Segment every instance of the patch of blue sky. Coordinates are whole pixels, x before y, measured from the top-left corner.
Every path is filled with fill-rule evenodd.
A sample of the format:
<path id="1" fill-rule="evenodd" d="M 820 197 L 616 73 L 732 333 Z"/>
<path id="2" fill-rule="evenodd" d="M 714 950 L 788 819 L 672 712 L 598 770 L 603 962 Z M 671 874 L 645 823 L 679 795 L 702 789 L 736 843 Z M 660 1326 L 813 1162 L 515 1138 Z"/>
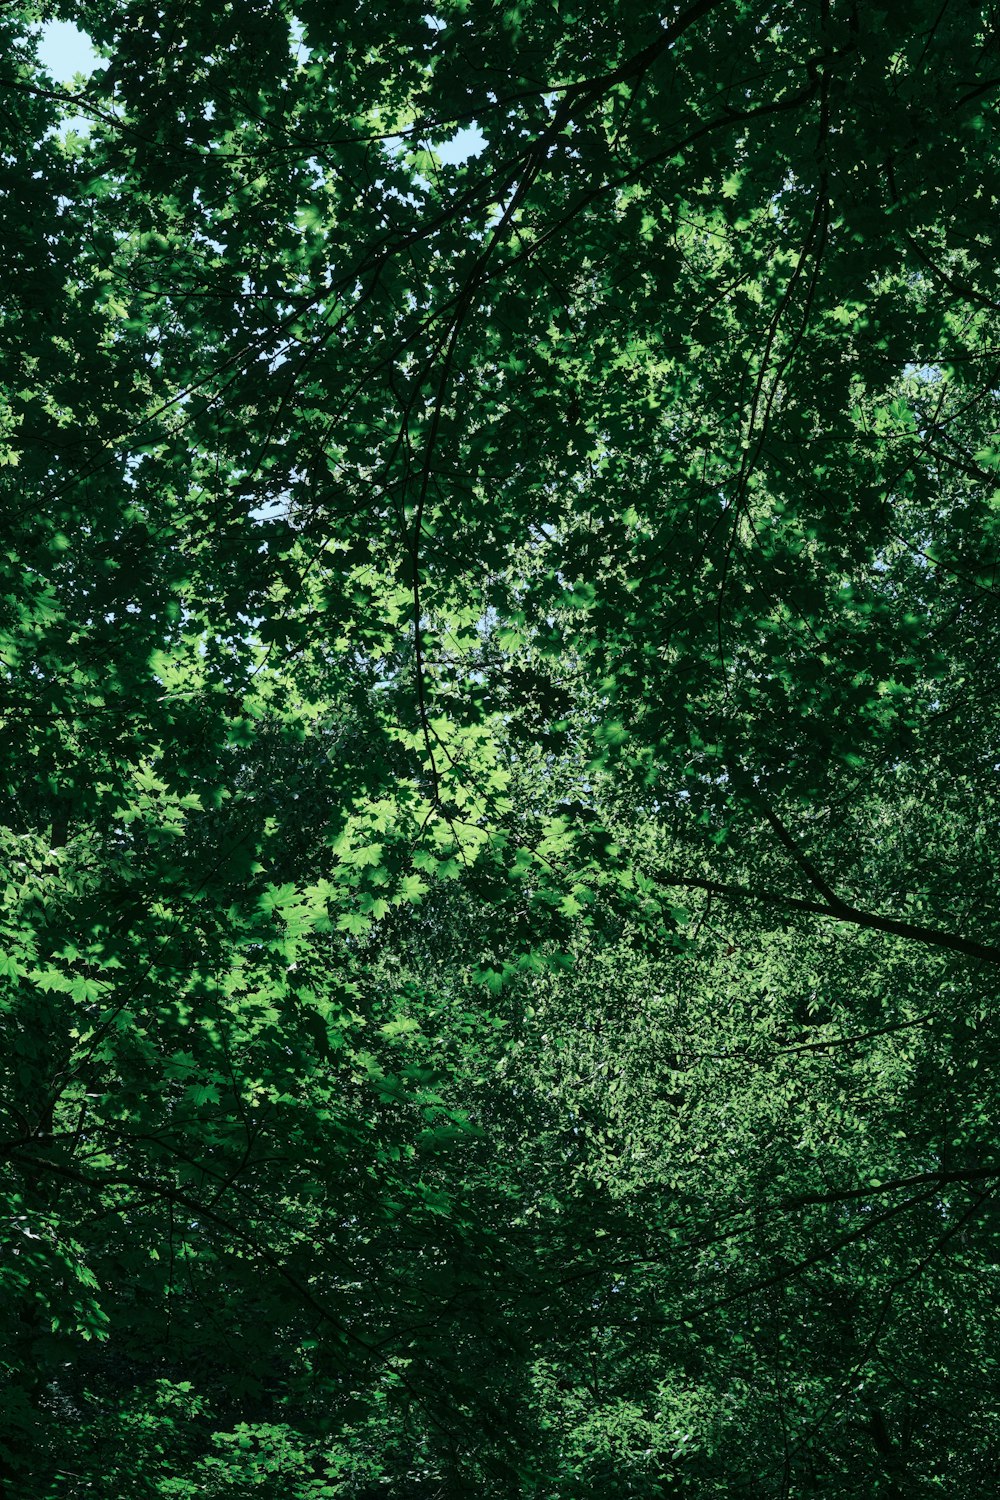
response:
<path id="1" fill-rule="evenodd" d="M 459 165 L 481 153 L 486 144 L 485 138 L 474 122 L 473 124 L 460 128 L 451 140 L 437 147 L 437 152 L 442 163 Z"/>
<path id="2" fill-rule="evenodd" d="M 903 373 L 905 378 L 915 377 L 926 383 L 936 383 L 942 379 L 943 373 L 941 367 L 935 364 L 920 364 L 909 362 L 904 366 Z"/>
<path id="3" fill-rule="evenodd" d="M 38 55 L 40 64 L 57 85 L 68 86 L 77 75 L 89 76 L 101 61 L 86 34 L 73 24 L 62 21 L 48 21 L 38 29 Z M 88 117 L 82 113 L 75 112 L 62 118 L 60 125 L 51 127 L 48 135 L 63 134 L 72 131 L 85 136 L 89 127 Z"/>
<path id="4" fill-rule="evenodd" d="M 99 58 L 85 33 L 71 23 L 57 20 L 44 23 L 40 28 L 38 53 L 41 64 L 56 83 L 67 83 L 77 74 L 89 75 L 98 64 Z"/>

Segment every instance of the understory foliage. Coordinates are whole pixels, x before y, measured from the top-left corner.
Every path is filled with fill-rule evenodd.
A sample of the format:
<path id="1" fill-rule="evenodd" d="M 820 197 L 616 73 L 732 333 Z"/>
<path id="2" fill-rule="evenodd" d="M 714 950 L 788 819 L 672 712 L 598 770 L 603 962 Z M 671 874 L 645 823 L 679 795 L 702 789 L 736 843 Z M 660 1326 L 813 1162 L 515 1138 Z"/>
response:
<path id="1" fill-rule="evenodd" d="M 997 9 L 974 0 L 697 0 L 688 6 L 575 0 L 14 0 L 0 10 L 0 766 L 0 1375 L 0 1493 L 12 1500 L 399 1500 L 985 1496 L 1000 1466 L 997 822 L 1000 511 Z M 74 22 L 99 57 L 88 76 L 53 80 L 38 60 L 43 25 Z"/>

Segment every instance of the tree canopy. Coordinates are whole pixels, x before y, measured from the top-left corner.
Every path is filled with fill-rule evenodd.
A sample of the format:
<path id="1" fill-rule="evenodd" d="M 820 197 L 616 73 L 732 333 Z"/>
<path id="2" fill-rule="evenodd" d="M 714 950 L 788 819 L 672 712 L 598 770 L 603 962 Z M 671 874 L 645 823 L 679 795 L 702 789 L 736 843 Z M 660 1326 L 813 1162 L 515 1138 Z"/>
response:
<path id="1" fill-rule="evenodd" d="M 15 0 L 1 10 L 0 399 L 0 1198 L 3 1204 L 0 1492 L 12 1500 L 524 1497 L 551 1500 L 986 1495 L 999 1466 L 998 923 L 1000 436 L 996 7 L 957 0 L 698 0 L 686 6 L 539 0 L 65 0 Z M 38 62 L 43 24 L 71 20 L 92 40 L 99 65 L 65 85 Z"/>

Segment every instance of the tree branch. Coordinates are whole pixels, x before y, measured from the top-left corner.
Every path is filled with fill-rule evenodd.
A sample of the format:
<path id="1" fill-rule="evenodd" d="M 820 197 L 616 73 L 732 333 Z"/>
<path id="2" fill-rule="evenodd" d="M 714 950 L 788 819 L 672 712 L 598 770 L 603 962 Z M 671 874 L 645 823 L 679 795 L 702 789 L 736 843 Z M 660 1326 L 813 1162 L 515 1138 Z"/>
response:
<path id="1" fill-rule="evenodd" d="M 1000 947 L 983 944 L 958 934 L 869 912 L 835 898 L 827 904 L 798 898 L 777 891 L 761 891 L 738 885 L 670 872 L 660 872 L 651 877 L 662 886 L 703 890 L 731 901 L 750 901 L 783 908 L 790 912 L 802 912 L 826 917 L 867 929 L 880 931 L 928 946 L 958 952 L 966 956 L 990 963 L 1000 963 Z"/>

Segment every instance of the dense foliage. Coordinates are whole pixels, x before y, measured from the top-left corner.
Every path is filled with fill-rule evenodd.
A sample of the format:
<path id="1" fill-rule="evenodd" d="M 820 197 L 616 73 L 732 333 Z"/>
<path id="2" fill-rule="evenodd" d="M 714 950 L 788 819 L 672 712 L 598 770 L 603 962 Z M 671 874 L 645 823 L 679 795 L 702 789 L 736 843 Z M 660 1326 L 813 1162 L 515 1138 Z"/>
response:
<path id="1" fill-rule="evenodd" d="M 78 0 L 73 6 L 16 0 L 1 10 L 0 793 L 0 1196 L 3 1202 L 0 1489 L 13 1500 L 529 1496 L 542 1500 L 988 1495 L 1000 1462 L 997 933 L 1000 454 L 996 8 L 969 0 L 697 0 L 685 8 L 566 0 Z M 66 86 L 39 65 L 39 28 L 56 16 L 82 27 L 102 61 Z"/>

